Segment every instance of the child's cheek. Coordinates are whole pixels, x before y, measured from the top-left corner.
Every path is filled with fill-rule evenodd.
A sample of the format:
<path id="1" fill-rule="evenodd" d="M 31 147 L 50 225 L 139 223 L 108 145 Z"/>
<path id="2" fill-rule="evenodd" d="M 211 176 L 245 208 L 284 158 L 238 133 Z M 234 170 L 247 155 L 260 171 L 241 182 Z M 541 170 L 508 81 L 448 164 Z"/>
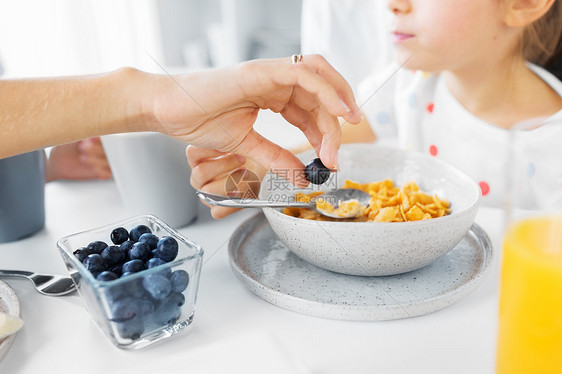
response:
<path id="1" fill-rule="evenodd" d="M 471 38 L 471 34 L 475 32 L 466 20 L 466 19 L 459 17 L 451 17 L 444 19 L 438 19 L 433 26 L 428 27 L 428 33 L 432 43 L 436 45 L 452 47 L 459 44 L 463 44 Z"/>

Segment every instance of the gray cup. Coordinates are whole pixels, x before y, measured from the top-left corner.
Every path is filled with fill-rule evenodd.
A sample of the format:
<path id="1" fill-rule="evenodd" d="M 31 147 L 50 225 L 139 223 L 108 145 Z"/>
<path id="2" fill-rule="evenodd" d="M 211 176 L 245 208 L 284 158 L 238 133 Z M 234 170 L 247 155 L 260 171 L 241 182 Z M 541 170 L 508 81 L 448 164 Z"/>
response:
<path id="1" fill-rule="evenodd" d="M 31 235 L 38 231 L 44 226 L 45 216 L 44 196 L 45 176 L 45 158 L 43 150 L 0 159 L 0 243 L 18 240 Z"/>
<path id="2" fill-rule="evenodd" d="M 153 214 L 174 228 L 186 226 L 196 218 L 199 200 L 190 184 L 190 169 L 187 162 L 185 151 L 187 144 L 159 133 L 145 132 L 141 133 L 132 133 L 107 135 L 101 138 L 114 177 L 125 207 L 130 215 Z"/>

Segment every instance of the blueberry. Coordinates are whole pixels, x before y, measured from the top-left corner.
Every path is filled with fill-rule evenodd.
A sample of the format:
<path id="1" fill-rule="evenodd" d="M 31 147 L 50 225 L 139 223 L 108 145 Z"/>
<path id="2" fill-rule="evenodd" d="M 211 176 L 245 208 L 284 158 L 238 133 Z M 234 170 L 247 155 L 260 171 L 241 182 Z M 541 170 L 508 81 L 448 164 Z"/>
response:
<path id="1" fill-rule="evenodd" d="M 320 185 L 326 182 L 330 176 L 330 170 L 323 164 L 319 158 L 317 158 L 305 167 L 305 178 L 310 182 L 314 184 Z"/>
<path id="2" fill-rule="evenodd" d="M 140 299 L 138 300 L 139 306 L 139 315 L 141 316 L 145 316 L 153 313 L 155 309 L 154 303 L 151 301 L 147 299 Z"/>
<path id="3" fill-rule="evenodd" d="M 145 233 L 141 235 L 138 241 L 138 242 L 142 242 L 147 243 L 150 247 L 151 250 L 156 248 L 159 238 L 159 237 L 151 233 Z"/>
<path id="4" fill-rule="evenodd" d="M 155 257 L 148 260 L 144 265 L 145 269 L 149 269 L 162 265 L 167 263 L 163 260 L 159 258 Z M 171 269 L 168 266 L 160 271 L 159 270 L 158 274 L 162 275 L 168 278 L 168 279 L 171 277 L 172 273 Z"/>
<path id="5" fill-rule="evenodd" d="M 131 249 L 135 242 L 128 240 L 124 242 L 120 245 L 120 247 L 123 251 L 127 253 L 127 252 Z"/>
<path id="6" fill-rule="evenodd" d="M 117 329 L 118 333 L 121 338 L 126 339 L 136 340 L 140 338 L 144 331 L 144 324 L 142 319 L 138 318 L 134 318 L 134 319 L 123 322 L 117 324 Z"/>
<path id="7" fill-rule="evenodd" d="M 145 296 L 146 296 L 146 291 L 144 287 L 143 288 L 142 278 L 137 278 L 135 279 L 131 279 L 123 285 L 124 291 L 126 295 L 132 297 L 136 299 L 139 299 Z"/>
<path id="8" fill-rule="evenodd" d="M 138 225 L 131 230 L 129 236 L 130 240 L 134 242 L 137 242 L 142 234 L 147 233 L 151 233 L 151 232 L 150 228 L 145 225 Z"/>
<path id="9" fill-rule="evenodd" d="M 180 317 L 181 313 L 181 308 L 177 304 L 177 300 L 171 300 L 167 299 L 166 302 L 161 303 L 161 305 L 157 308 L 153 314 L 153 318 L 155 323 L 160 326 L 164 326 L 166 325 L 173 324 Z"/>
<path id="10" fill-rule="evenodd" d="M 170 280 L 173 292 L 181 293 L 182 292 L 187 288 L 189 281 L 189 274 L 184 270 L 177 270 L 172 273 Z"/>
<path id="11" fill-rule="evenodd" d="M 93 253 L 97 254 L 101 254 L 101 253 L 104 249 L 108 247 L 108 246 L 105 242 L 101 241 L 95 241 L 88 244 L 87 249 L 88 249 Z"/>
<path id="12" fill-rule="evenodd" d="M 162 259 L 167 262 L 173 261 L 176 257 L 178 253 L 178 244 L 176 240 L 172 237 L 168 236 L 164 236 L 158 241 L 156 249 L 153 252 L 154 256 Z"/>
<path id="13" fill-rule="evenodd" d="M 126 297 L 131 297 L 137 299 L 147 296 L 144 288 L 142 284 L 142 277 L 133 277 L 135 278 L 130 278 L 117 284 L 113 285 L 109 291 L 110 291 L 113 300 L 115 300 Z M 131 275 L 138 274 L 131 272 L 124 272 L 121 276 L 121 278 Z"/>
<path id="14" fill-rule="evenodd" d="M 171 290 L 171 284 L 169 280 L 165 276 L 158 274 L 153 274 L 146 276 L 143 280 L 143 286 L 154 299 L 158 300 L 162 300 L 170 294 Z"/>
<path id="15" fill-rule="evenodd" d="M 149 259 L 145 264 L 145 269 L 149 269 L 166 263 L 166 261 L 156 257 Z"/>
<path id="16" fill-rule="evenodd" d="M 114 303 L 121 300 L 130 298 L 136 300 L 143 298 L 147 296 L 146 291 L 142 285 L 142 281 L 139 279 L 127 279 L 126 281 L 122 281 L 118 283 L 109 283 L 107 287 L 100 289 L 100 292 L 105 293 L 106 298 L 109 304 L 110 308 L 114 307 Z M 128 275 L 122 275 L 121 278 L 122 278 Z M 130 275 L 135 273 L 127 273 Z"/>
<path id="17" fill-rule="evenodd" d="M 142 260 L 143 262 L 148 260 L 150 258 L 151 254 L 151 250 L 148 244 L 143 242 L 136 242 L 129 251 L 128 253 L 131 260 L 136 260 L 134 259 Z"/>
<path id="18" fill-rule="evenodd" d="M 180 307 L 185 304 L 185 297 L 182 293 L 172 292 L 165 301 L 170 303 L 173 305 Z"/>
<path id="19" fill-rule="evenodd" d="M 113 304 L 118 301 L 127 297 L 128 297 L 128 294 L 126 293 L 122 284 L 116 284 L 114 283 L 109 286 L 104 288 L 102 292 L 100 288 L 100 292 L 104 293 L 107 301 L 110 307 L 110 309 L 113 309 L 114 305 Z"/>
<path id="20" fill-rule="evenodd" d="M 87 270 L 94 274 L 100 273 L 106 269 L 106 265 L 102 257 L 98 254 L 93 253 L 87 256 L 83 263 Z"/>
<path id="21" fill-rule="evenodd" d="M 76 258 L 81 262 L 83 262 L 86 257 L 92 253 L 90 250 L 85 247 L 78 249 L 77 250 L 73 252 Z"/>
<path id="22" fill-rule="evenodd" d="M 135 272 L 130 272 L 130 271 L 128 272 L 122 272 L 121 276 L 119 277 L 122 278 L 135 274 L 133 273 Z"/>
<path id="23" fill-rule="evenodd" d="M 143 261 L 138 259 L 134 259 L 124 263 L 122 266 L 122 271 L 123 275 L 121 276 L 125 276 L 125 273 L 134 273 L 138 272 L 142 270 L 144 265 Z"/>
<path id="24" fill-rule="evenodd" d="M 109 272 L 110 271 L 114 273 L 119 277 L 122 275 L 122 264 L 120 263 L 109 268 Z"/>
<path id="25" fill-rule="evenodd" d="M 135 242 L 128 240 L 127 240 L 120 245 L 121 250 L 124 252 L 125 257 L 124 261 L 126 261 L 130 260 L 128 252 L 130 252 L 129 251 L 135 243 Z"/>
<path id="26" fill-rule="evenodd" d="M 97 280 L 104 281 L 110 281 L 114 280 L 118 278 L 117 274 L 114 273 L 110 271 L 102 271 L 96 278 Z"/>
<path id="27" fill-rule="evenodd" d="M 122 322 L 133 319 L 136 316 L 140 314 L 141 307 L 137 299 L 130 297 L 126 297 L 119 300 L 113 302 L 110 306 L 111 316 L 111 320 L 115 322 Z"/>
<path id="28" fill-rule="evenodd" d="M 111 241 L 115 244 L 120 244 L 128 240 L 129 239 L 129 235 L 128 231 L 124 228 L 122 227 L 118 227 L 111 232 L 110 237 Z"/>
<path id="29" fill-rule="evenodd" d="M 101 256 L 108 265 L 115 265 L 125 260 L 125 254 L 119 246 L 109 246 L 103 250 L 101 254 Z"/>
<path id="30" fill-rule="evenodd" d="M 136 278 L 131 278 L 126 280 L 105 288 L 106 295 L 109 301 L 116 301 L 127 298 L 131 298 L 135 300 L 148 296 L 145 289 L 142 285 L 142 279 Z M 120 276 L 123 278 L 137 273 L 124 273 Z"/>

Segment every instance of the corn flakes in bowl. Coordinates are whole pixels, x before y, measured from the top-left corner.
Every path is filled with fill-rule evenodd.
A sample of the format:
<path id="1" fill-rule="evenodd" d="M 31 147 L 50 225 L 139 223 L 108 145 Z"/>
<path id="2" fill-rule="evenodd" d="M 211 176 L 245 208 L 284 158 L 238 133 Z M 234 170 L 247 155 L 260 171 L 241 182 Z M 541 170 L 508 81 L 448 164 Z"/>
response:
<path id="1" fill-rule="evenodd" d="M 307 194 L 300 192 L 296 193 L 294 199 L 301 202 L 314 202 L 316 209 L 297 207 L 287 207 L 283 209 L 283 213 L 294 217 L 315 220 L 334 221 L 349 217 L 348 222 L 403 222 L 416 221 L 442 217 L 450 212 L 450 204 L 446 199 L 441 199 L 436 195 L 430 195 L 421 190 L 415 181 L 408 182 L 400 187 L 396 186 L 390 178 L 382 181 L 366 183 L 362 183 L 346 180 L 343 185 L 342 189 L 353 189 L 365 192 L 370 196 L 369 205 L 363 205 L 356 199 L 347 200 L 335 202 L 327 199 L 323 199 L 324 191 L 317 191 Z M 339 218 L 333 218 L 321 213 L 326 213 Z M 337 203 L 335 208 L 333 203 Z"/>
<path id="2" fill-rule="evenodd" d="M 263 208 L 264 214 L 275 233 L 293 253 L 308 262 L 325 269 L 340 273 L 365 276 L 381 276 L 398 274 L 418 269 L 431 263 L 451 250 L 461 241 L 473 223 L 481 200 L 481 191 L 476 182 L 463 172 L 439 159 L 420 153 L 366 144 L 343 145 L 339 153 L 340 168 L 324 185 L 312 185 L 305 189 L 298 189 L 278 175 L 269 173 L 262 182 L 260 198 L 275 201 L 290 199 L 298 193 L 317 195 L 321 192 L 343 187 L 369 190 L 379 184 L 378 194 L 387 194 L 388 199 L 378 205 L 373 199 L 363 215 L 355 219 L 329 220 L 315 212 L 309 216 L 281 209 Z M 305 164 L 315 157 L 312 151 L 299 156 Z"/>

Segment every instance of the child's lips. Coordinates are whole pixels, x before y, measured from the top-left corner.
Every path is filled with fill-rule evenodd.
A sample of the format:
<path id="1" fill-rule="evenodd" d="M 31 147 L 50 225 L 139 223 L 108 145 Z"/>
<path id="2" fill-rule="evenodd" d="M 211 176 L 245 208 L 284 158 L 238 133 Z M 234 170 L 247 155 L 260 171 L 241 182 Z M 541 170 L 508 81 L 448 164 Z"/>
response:
<path id="1" fill-rule="evenodd" d="M 397 31 L 393 31 L 391 34 L 393 43 L 402 43 L 409 39 L 415 37 L 413 36 L 415 35 L 411 34 Z"/>

